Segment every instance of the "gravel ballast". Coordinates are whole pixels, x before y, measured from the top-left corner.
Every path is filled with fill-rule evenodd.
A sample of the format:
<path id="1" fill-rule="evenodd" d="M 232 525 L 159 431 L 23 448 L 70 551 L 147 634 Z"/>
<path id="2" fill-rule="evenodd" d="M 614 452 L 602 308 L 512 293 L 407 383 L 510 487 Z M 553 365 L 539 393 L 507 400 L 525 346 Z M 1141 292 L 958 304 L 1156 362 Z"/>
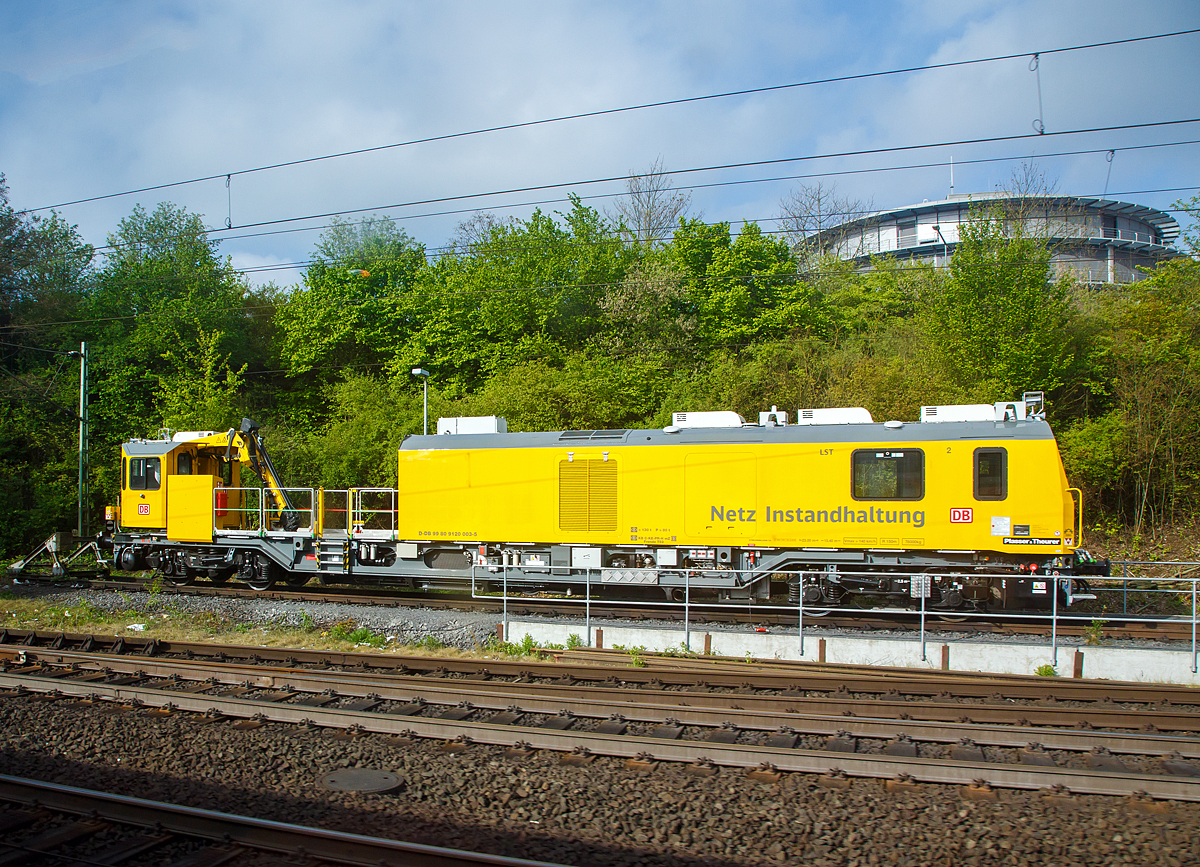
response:
<path id="1" fill-rule="evenodd" d="M 1038 793 L 1002 791 L 992 803 L 966 800 L 960 787 L 920 786 L 911 791 L 888 792 L 880 781 L 854 780 L 846 789 L 825 789 L 813 775 L 785 775 L 778 784 L 763 784 L 728 768 L 711 777 L 694 776 L 681 766 L 661 764 L 648 774 L 631 772 L 620 760 L 599 758 L 581 767 L 561 765 L 556 754 L 538 752 L 523 760 L 507 759 L 499 748 L 472 745 L 463 753 L 446 753 L 427 740 L 396 746 L 380 735 L 340 740 L 328 732 L 278 724 L 241 732 L 227 722 L 202 724 L 199 716 L 181 713 L 158 719 L 141 710 L 114 712 L 65 700 L 0 697 L 0 772 L 241 814 L 425 843 L 579 865 L 717 865 L 803 863 L 815 867 L 839 865 L 1158 864 L 1174 867 L 1200 862 L 1200 844 L 1193 832 L 1200 817 L 1200 805 L 1173 804 L 1163 813 L 1143 812 L 1126 800 L 1105 797 L 1049 798 Z M 329 791 L 317 785 L 321 775 L 348 766 L 396 772 L 404 782 L 394 794 L 368 795 Z"/>

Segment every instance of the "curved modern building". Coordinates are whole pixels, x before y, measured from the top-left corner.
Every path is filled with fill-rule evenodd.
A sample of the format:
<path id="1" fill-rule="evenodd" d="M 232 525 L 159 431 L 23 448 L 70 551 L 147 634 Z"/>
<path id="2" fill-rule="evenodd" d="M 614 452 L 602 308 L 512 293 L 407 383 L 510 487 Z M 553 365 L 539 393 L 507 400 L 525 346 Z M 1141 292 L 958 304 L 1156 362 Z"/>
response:
<path id="1" fill-rule="evenodd" d="M 1002 193 L 951 195 L 948 199 L 879 212 L 823 231 L 815 237 L 816 245 L 825 253 L 856 262 L 861 269 L 872 268 L 872 258 L 881 256 L 911 262 L 929 262 L 937 266 L 944 266 L 959 242 L 959 226 L 982 209 L 993 205 L 1025 222 L 1030 235 L 1047 238 L 1054 274 L 1072 273 L 1081 282 L 1092 284 L 1129 283 L 1147 276 L 1137 269 L 1184 255 L 1173 245 L 1181 231 L 1174 217 L 1158 209 L 1109 199 L 1065 196 L 1043 196 L 1021 199 Z"/>

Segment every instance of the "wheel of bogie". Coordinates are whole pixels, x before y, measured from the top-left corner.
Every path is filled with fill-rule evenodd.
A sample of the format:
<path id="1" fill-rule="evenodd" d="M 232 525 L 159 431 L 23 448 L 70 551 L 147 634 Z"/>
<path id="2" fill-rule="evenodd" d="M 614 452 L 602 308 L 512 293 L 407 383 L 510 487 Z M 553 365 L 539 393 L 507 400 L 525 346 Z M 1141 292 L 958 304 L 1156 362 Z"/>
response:
<path id="1" fill-rule="evenodd" d="M 312 576 L 303 573 L 289 572 L 285 576 L 285 581 L 288 586 L 294 588 L 304 587 L 310 580 Z"/>
<path id="2" fill-rule="evenodd" d="M 280 576 L 281 570 L 274 562 L 269 562 L 263 567 L 255 572 L 253 576 L 246 579 L 246 583 L 253 589 L 257 591 L 265 591 L 271 588 L 275 582 Z"/>
<path id="3" fill-rule="evenodd" d="M 214 585 L 221 586 L 228 582 L 233 573 L 232 570 L 221 570 L 214 574 L 210 573 L 207 579 Z"/>
<path id="4" fill-rule="evenodd" d="M 164 573 L 165 581 L 173 586 L 180 587 L 191 585 L 195 579 L 195 574 L 194 570 L 186 569 L 182 573 L 174 572 L 170 574 Z"/>

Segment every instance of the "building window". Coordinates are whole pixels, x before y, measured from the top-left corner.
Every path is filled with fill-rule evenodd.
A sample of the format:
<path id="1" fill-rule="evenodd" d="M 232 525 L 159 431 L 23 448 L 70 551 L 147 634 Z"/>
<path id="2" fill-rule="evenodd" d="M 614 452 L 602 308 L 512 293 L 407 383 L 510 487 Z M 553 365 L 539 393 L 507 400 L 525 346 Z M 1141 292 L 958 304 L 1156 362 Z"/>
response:
<path id="1" fill-rule="evenodd" d="M 857 500 L 918 500 L 923 498 L 924 478 L 924 454 L 920 449 L 893 450 L 859 450 L 854 452 L 852 458 L 852 497 Z"/>
<path id="2" fill-rule="evenodd" d="M 917 241 L 917 224 L 915 220 L 899 222 L 897 225 L 899 234 L 899 247 L 903 248 L 916 245 Z"/>

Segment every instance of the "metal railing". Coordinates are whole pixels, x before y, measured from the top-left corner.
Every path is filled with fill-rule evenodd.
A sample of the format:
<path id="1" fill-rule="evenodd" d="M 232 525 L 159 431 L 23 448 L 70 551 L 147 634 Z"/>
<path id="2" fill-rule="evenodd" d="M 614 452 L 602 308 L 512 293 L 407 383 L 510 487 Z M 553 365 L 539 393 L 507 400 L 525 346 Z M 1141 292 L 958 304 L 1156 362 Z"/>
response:
<path id="1" fill-rule="evenodd" d="M 319 533 L 322 537 L 348 535 L 350 527 L 350 493 L 348 489 L 319 489 L 318 494 Z"/>
<path id="2" fill-rule="evenodd" d="M 311 488 L 292 488 L 282 489 L 292 503 L 293 509 L 283 510 L 282 505 L 275 502 L 275 495 L 267 488 L 243 488 L 221 487 L 213 489 L 212 504 L 213 525 L 219 535 L 254 537 L 266 535 L 311 536 L 315 531 L 315 491 Z M 282 517 L 285 511 L 297 517 L 298 525 L 294 530 L 284 529 Z M 220 526 L 231 514 L 239 517 L 239 527 L 229 528 Z M 230 505 L 231 499 L 240 505 Z M 240 496 L 230 497 L 236 491 Z"/>
<path id="3" fill-rule="evenodd" d="M 851 608 L 805 603 L 802 583 L 797 604 L 779 605 L 748 600 L 743 603 L 725 602 L 698 602 L 692 601 L 693 577 L 712 570 L 657 569 L 660 587 L 680 586 L 673 582 L 662 584 L 662 578 L 681 579 L 684 596 L 684 646 L 691 651 L 691 616 L 693 611 L 728 611 L 733 607 L 743 607 L 751 614 L 797 613 L 797 656 L 804 657 L 806 615 L 810 623 L 835 613 L 861 617 L 872 613 L 889 615 L 906 614 L 919 616 L 920 661 L 927 662 L 928 618 L 936 617 L 957 621 L 1039 623 L 1050 627 L 1049 649 L 1052 666 L 1058 666 L 1061 625 L 1103 629 L 1111 621 L 1128 621 L 1128 615 L 1105 611 L 1068 613 L 1059 607 L 1059 596 L 1069 594 L 1072 577 L 1048 575 L 1030 577 L 1045 578 L 1050 610 L 1039 612 L 1000 613 L 931 608 L 928 603 L 934 579 L 951 576 L 941 573 L 888 573 L 888 577 L 908 577 L 914 607 Z M 1196 573 L 1190 577 L 1160 578 L 1084 578 L 1095 591 L 1107 592 L 1107 583 L 1156 582 L 1155 588 L 1123 588 L 1123 592 L 1172 594 L 1185 610 L 1177 615 L 1139 616 L 1136 622 L 1190 626 L 1190 672 L 1198 674 L 1198 591 L 1200 583 L 1200 563 L 1155 563 L 1154 566 L 1189 567 Z M 580 605 L 584 611 L 587 646 L 592 646 L 591 608 L 593 601 L 630 608 L 663 609 L 679 607 L 676 601 L 598 599 L 592 595 L 593 587 L 605 585 L 601 569 L 573 569 L 572 583 L 585 585 L 585 595 L 556 599 L 556 604 Z M 521 596 L 509 596 L 509 582 L 524 584 L 531 582 L 519 565 L 472 566 L 471 597 L 495 600 L 495 595 L 486 592 L 486 585 L 499 583 L 502 589 L 504 637 L 509 638 L 508 601 L 528 601 Z M 814 574 L 812 570 L 772 572 L 773 580 L 784 581 Z M 765 578 L 761 572 L 721 569 L 721 574 L 740 574 L 751 580 Z M 839 571 L 838 577 L 867 576 L 880 577 L 880 573 Z M 1010 572 L 987 576 L 969 572 L 971 577 L 1015 578 Z M 1114 562 L 1113 566 L 1148 565 Z M 711 581 L 705 581 L 704 590 L 712 590 Z M 1076 594 L 1074 600 L 1090 599 Z M 518 574 L 511 580 L 510 570 Z"/>
<path id="4" fill-rule="evenodd" d="M 217 487 L 212 490 L 212 505 L 213 525 L 221 535 L 238 536 L 259 536 L 263 525 L 262 488 Z M 223 518 L 227 522 L 229 515 L 239 516 L 238 528 L 219 527 Z M 238 503 L 236 506 L 230 505 L 230 501 Z M 222 503 L 224 493 L 226 501 Z M 235 493 L 239 496 L 229 496 Z"/>
<path id="5" fill-rule="evenodd" d="M 363 488 L 351 490 L 350 520 L 351 524 L 351 536 L 356 539 L 371 539 L 392 540 L 396 539 L 396 490 L 388 488 Z"/>

